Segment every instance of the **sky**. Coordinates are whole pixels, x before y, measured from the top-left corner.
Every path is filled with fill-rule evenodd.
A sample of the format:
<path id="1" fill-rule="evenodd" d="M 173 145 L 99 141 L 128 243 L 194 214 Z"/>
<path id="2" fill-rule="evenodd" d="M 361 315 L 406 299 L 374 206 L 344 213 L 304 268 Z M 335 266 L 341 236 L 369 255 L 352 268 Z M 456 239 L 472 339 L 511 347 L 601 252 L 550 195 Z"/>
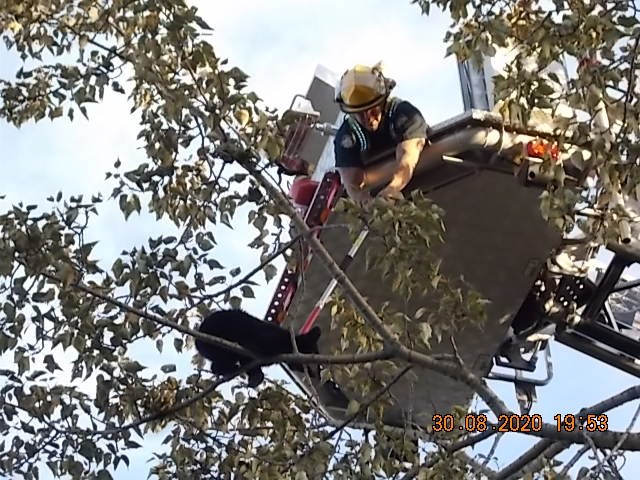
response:
<path id="1" fill-rule="evenodd" d="M 318 63 L 340 73 L 355 63 L 372 64 L 382 59 L 388 72 L 398 83 L 394 94 L 412 101 L 432 125 L 463 112 L 456 64 L 452 58 L 443 58 L 446 46 L 441 42 L 450 20 L 438 11 L 425 18 L 410 1 L 354 0 L 348 2 L 332 0 L 203 0 L 194 2 L 205 19 L 214 29 L 210 39 L 218 54 L 241 68 L 250 76 L 249 85 L 268 105 L 281 111 L 287 107 L 294 95 L 305 91 Z M 89 108 L 90 122 L 80 117 L 72 123 L 66 120 L 24 126 L 18 130 L 0 122 L 0 150 L 3 154 L 0 190 L 8 198 L 0 203 L 3 212 L 12 202 L 43 203 L 45 198 L 61 189 L 67 194 L 103 192 L 108 195 L 110 188 L 104 183 L 104 174 L 119 157 L 125 166 L 136 165 L 143 157 L 136 140 L 137 121 L 121 96 L 109 95 L 103 104 Z M 553 422 L 553 415 L 574 412 L 639 383 L 637 379 L 553 342 L 552 347 L 554 377 L 549 385 L 538 389 L 538 401 L 531 412 L 541 414 L 546 422 Z M 117 208 L 103 208 L 93 227 L 92 236 L 100 241 L 96 251 L 108 266 L 123 249 L 145 242 L 148 237 L 174 231 L 172 224 L 134 215 L 127 221 L 123 220 Z M 249 266 L 255 264 L 256 255 L 241 242 L 242 233 L 221 228 L 216 235 L 221 244 L 218 256 Z M 159 442 L 157 436 L 145 443 L 145 448 L 132 456 L 129 470 L 121 470 L 117 478 L 145 478 L 149 467 L 146 462 Z M 498 449 L 499 465 L 505 465 L 537 440 L 510 433 Z M 140 362 L 147 364 L 177 363 L 179 375 L 189 373 L 190 355 L 158 354 L 151 349 L 140 350 Z M 262 288 L 255 288 L 256 298 L 244 307 L 259 316 L 263 316 L 276 284 L 272 283 Z M 610 412 L 610 428 L 624 430 L 635 409 L 636 404 Z M 490 383 L 514 411 L 518 409 L 511 384 Z M 0 77 L 11 78 L 19 64 L 0 51 Z M 628 455 L 624 473 L 640 472 L 640 454 Z M 273 376 L 281 376 L 280 369 L 270 369 Z"/>

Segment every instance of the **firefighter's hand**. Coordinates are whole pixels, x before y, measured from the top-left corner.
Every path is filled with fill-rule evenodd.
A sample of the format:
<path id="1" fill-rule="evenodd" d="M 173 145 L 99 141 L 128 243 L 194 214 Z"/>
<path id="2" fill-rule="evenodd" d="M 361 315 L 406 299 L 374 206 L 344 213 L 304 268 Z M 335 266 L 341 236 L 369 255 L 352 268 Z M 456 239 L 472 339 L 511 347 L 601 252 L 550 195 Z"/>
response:
<path id="1" fill-rule="evenodd" d="M 393 204 L 404 199 L 402 192 L 398 188 L 386 186 L 382 191 L 381 190 L 377 196 Z"/>

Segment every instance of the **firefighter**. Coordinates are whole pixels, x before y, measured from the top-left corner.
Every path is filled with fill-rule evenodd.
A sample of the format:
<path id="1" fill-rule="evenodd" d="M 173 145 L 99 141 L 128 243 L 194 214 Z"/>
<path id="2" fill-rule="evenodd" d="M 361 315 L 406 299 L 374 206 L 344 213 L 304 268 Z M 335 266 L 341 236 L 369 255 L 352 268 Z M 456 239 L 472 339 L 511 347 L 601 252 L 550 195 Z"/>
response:
<path id="1" fill-rule="evenodd" d="M 427 132 L 428 126 L 420 111 L 408 101 L 390 97 L 390 93 L 396 83 L 383 75 L 380 62 L 372 67 L 357 65 L 344 73 L 336 89 L 336 101 L 346 116 L 334 139 L 335 165 L 349 197 L 364 204 L 370 202 L 372 188 L 378 187 L 382 177 L 391 173 L 391 179 L 377 195 L 389 200 L 393 201 L 403 198 L 402 191 L 412 177 L 421 152 L 428 140 Z M 395 159 L 390 172 L 382 173 L 379 161 L 389 157 L 384 152 L 395 151 Z"/>

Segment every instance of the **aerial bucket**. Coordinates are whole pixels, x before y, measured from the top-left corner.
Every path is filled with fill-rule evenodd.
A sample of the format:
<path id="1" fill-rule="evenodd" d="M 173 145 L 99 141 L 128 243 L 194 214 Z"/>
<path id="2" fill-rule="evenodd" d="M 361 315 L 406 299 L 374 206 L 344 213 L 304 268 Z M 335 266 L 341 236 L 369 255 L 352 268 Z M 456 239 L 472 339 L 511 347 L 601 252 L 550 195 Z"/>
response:
<path id="1" fill-rule="evenodd" d="M 541 217 L 539 196 L 546 181 L 539 167 L 541 162 L 529 156 L 533 146 L 548 134 L 543 127 L 517 131 L 504 126 L 501 116 L 489 112 L 471 111 L 433 127 L 430 135 L 431 143 L 424 151 L 414 177 L 404 193 L 418 188 L 445 211 L 445 243 L 434 247 L 434 252 L 442 261 L 441 272 L 453 280 L 462 276 L 468 286 L 490 302 L 486 307 L 487 321 L 482 327 L 464 326 L 453 335 L 461 359 L 477 375 L 486 376 L 491 369 L 493 359 L 504 340 L 512 320 L 528 295 L 545 263 L 562 244 L 562 234 Z M 431 425 L 433 415 L 448 413 L 454 405 L 467 406 L 473 395 L 472 391 L 459 382 L 426 369 L 414 368 L 413 375 L 405 375 L 390 390 L 395 402 L 386 411 L 385 424 L 402 427 L 408 423 L 421 426 Z M 412 315 L 420 308 L 438 304 L 439 298 L 429 295 L 409 301 L 391 294 L 391 287 L 376 274 L 365 270 L 365 251 L 381 247 L 371 234 L 364 242 L 348 269 L 348 276 L 376 310 L 386 301 L 395 309 Z M 299 330 L 332 279 L 318 260 L 312 260 L 289 306 L 285 322 Z M 308 392 L 318 392 L 321 406 L 337 423 L 348 418 L 347 407 L 350 400 L 364 401 L 357 385 L 339 384 L 337 390 L 328 384 L 306 385 Z M 342 228 L 328 228 L 321 233 L 321 241 L 337 262 L 348 254 L 353 241 Z M 331 331 L 329 309 L 325 308 L 314 322 L 324 331 L 320 343 L 321 353 L 331 354 L 339 352 L 340 330 Z M 430 353 L 454 353 L 450 338 L 443 338 L 442 342 L 433 344 Z M 378 169 L 381 186 L 389 179 L 392 151 Z M 327 221 L 329 225 L 343 224 L 346 220 L 342 214 L 333 212 Z M 305 376 L 294 373 L 302 386 L 309 380 Z M 566 160 L 572 152 L 563 152 L 561 160 Z M 570 165 L 566 168 L 570 179 L 572 171 Z M 365 415 L 358 420 L 367 424 Z"/>

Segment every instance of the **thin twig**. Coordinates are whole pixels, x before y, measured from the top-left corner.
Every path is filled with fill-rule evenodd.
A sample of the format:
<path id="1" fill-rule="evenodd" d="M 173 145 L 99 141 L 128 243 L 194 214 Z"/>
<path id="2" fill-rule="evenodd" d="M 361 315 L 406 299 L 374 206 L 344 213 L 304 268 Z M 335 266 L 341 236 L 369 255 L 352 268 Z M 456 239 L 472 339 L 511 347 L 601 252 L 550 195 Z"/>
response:
<path id="1" fill-rule="evenodd" d="M 456 441 L 450 444 L 446 444 L 436 443 L 441 447 L 449 454 L 454 454 L 459 451 L 466 448 L 477 444 L 496 434 L 496 431 L 492 429 L 488 429 L 483 432 L 478 434 L 469 436 L 464 439 Z M 419 474 L 420 470 L 434 467 L 440 460 L 437 457 L 433 456 L 428 461 L 421 465 L 415 466 L 405 473 L 401 480 L 412 480 Z"/>
<path id="2" fill-rule="evenodd" d="M 543 468 L 547 460 L 555 457 L 562 451 L 570 446 L 572 442 L 564 441 L 555 441 L 550 438 L 545 438 L 537 443 L 522 455 L 498 472 L 497 480 L 509 480 L 518 478 L 527 473 L 534 473 Z M 614 396 L 600 402 L 590 407 L 581 410 L 574 416 L 585 418 L 590 414 L 597 415 L 616 408 L 626 403 L 640 398 L 640 385 L 630 388 Z"/>
<path id="3" fill-rule="evenodd" d="M 414 366 L 408 365 L 402 369 L 392 378 L 388 384 L 379 389 L 368 397 L 359 407 L 356 412 L 350 415 L 322 439 L 326 441 L 333 437 L 338 432 L 346 427 L 371 405 L 381 397 L 409 371 Z"/>
<path id="4" fill-rule="evenodd" d="M 504 434 L 504 432 L 500 432 L 496 437 L 493 442 L 492 446 L 487 454 L 485 459 L 482 464 L 486 467 L 495 454 L 499 441 L 500 441 Z"/>
<path id="5" fill-rule="evenodd" d="M 61 432 L 65 434 L 78 434 L 90 436 L 105 436 L 118 434 L 130 429 L 135 429 L 147 423 L 167 417 L 177 413 L 200 400 L 205 398 L 212 393 L 221 385 L 231 380 L 240 374 L 254 367 L 253 363 L 247 364 L 237 372 L 225 376 L 215 381 L 213 385 L 192 397 L 181 402 L 166 410 L 160 411 L 119 427 L 102 430 L 74 429 L 69 429 Z"/>
<path id="6" fill-rule="evenodd" d="M 295 362 L 303 364 L 340 364 L 367 363 L 375 361 L 392 359 L 396 354 L 393 350 L 387 349 L 359 354 L 328 355 L 314 354 L 284 354 L 267 358 L 260 358 L 253 352 L 225 339 L 202 333 L 151 313 L 130 306 L 81 283 L 77 282 L 70 285 L 70 286 L 118 307 L 122 310 L 181 332 L 203 341 L 251 358 L 260 360 L 259 365 L 278 363 Z M 63 280 L 51 273 L 40 271 L 38 273 L 58 283 L 63 284 Z"/>
<path id="7" fill-rule="evenodd" d="M 628 437 L 637 420 L 640 415 L 640 401 L 638 406 L 626 430 L 624 435 L 620 439 L 620 440 L 603 460 L 603 463 L 600 464 L 596 473 L 602 473 L 602 468 L 604 463 L 615 457 L 618 451 L 623 443 Z"/>
<path id="8" fill-rule="evenodd" d="M 250 278 L 260 271 L 268 264 L 269 264 L 274 260 L 285 253 L 297 242 L 302 238 L 302 234 L 298 234 L 275 252 L 267 257 L 266 259 L 240 279 L 234 283 L 215 293 L 203 296 L 203 298 L 212 299 L 224 295 L 234 289 L 246 282 Z M 310 228 L 314 232 L 319 230 L 323 230 L 331 228 L 340 228 L 344 226 L 335 226 L 318 226 Z"/>
<path id="9" fill-rule="evenodd" d="M 569 471 L 590 448 L 589 446 L 583 446 L 566 464 L 561 471 L 560 476 L 568 475 Z"/>

